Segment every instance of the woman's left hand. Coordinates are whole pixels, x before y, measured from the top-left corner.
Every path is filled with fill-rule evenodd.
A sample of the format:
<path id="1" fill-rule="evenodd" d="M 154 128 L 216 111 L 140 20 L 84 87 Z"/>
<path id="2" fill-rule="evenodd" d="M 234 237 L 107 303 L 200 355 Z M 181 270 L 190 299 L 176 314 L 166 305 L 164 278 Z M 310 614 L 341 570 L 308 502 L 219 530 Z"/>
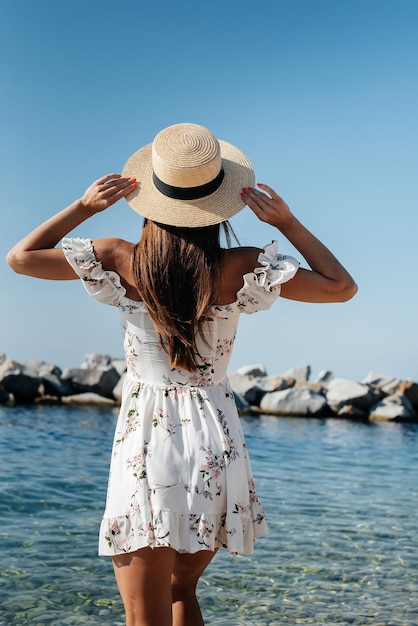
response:
<path id="1" fill-rule="evenodd" d="M 137 187 L 137 183 L 135 178 L 127 178 L 117 174 L 108 174 L 95 181 L 85 192 L 80 200 L 83 207 L 93 214 L 103 211 L 115 203 L 122 198 L 133 192 Z"/>

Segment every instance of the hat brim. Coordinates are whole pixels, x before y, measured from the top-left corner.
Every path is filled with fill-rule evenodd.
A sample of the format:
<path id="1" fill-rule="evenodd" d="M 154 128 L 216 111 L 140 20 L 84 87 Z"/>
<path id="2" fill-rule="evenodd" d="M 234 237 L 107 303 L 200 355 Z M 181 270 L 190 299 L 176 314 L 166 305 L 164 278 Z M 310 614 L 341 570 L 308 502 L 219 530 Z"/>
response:
<path id="1" fill-rule="evenodd" d="M 225 175 L 219 188 L 208 196 L 194 200 L 178 200 L 165 196 L 154 186 L 152 164 L 152 144 L 147 145 L 140 149 L 131 156 L 123 167 L 122 175 L 126 177 L 136 177 L 138 184 L 137 189 L 126 197 L 128 204 L 137 212 L 144 217 L 156 222 L 179 227 L 200 227 L 212 225 L 229 219 L 243 209 L 245 205 L 240 195 L 242 187 L 255 185 L 255 175 L 250 162 L 241 150 L 230 144 L 218 139 L 220 145 L 222 162 Z"/>

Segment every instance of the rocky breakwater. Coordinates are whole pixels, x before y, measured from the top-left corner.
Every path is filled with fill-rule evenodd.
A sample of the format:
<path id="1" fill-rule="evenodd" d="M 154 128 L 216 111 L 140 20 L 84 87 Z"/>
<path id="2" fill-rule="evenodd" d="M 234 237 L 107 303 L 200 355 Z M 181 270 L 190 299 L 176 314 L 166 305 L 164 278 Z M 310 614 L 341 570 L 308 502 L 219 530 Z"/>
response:
<path id="1" fill-rule="evenodd" d="M 316 381 L 310 381 L 311 368 L 307 365 L 292 369 L 280 375 L 269 375 L 263 365 L 243 367 L 229 374 L 231 384 L 239 411 L 243 413 L 259 413 L 300 417 L 336 417 L 366 420 L 388 420 L 418 422 L 418 383 L 408 380 L 402 380 L 371 372 L 360 382 L 338 378 L 328 371 L 322 371 Z M 125 360 L 104 355 L 88 354 L 80 367 L 61 370 L 58 366 L 39 361 L 31 361 L 21 364 L 0 355 L 0 403 L 8 405 L 31 403 L 45 404 L 49 403 L 86 404 L 116 406 L 120 405 L 122 385 L 126 372 Z"/>
<path id="2" fill-rule="evenodd" d="M 0 357 L 0 402 L 4 404 L 47 403 L 86 404 L 116 405 L 120 403 L 120 389 L 126 369 L 126 365 L 124 359 L 115 359 L 106 355 L 89 354 L 85 356 L 85 361 L 77 368 L 61 369 L 57 366 L 40 361 L 30 361 L 22 364 L 4 357 Z"/>
<path id="3" fill-rule="evenodd" d="M 322 371 L 315 382 L 310 381 L 311 368 L 307 365 L 292 369 L 280 375 L 269 376 L 263 365 L 243 367 L 228 376 L 235 394 L 237 405 L 241 412 L 248 412 L 300 417 L 337 417 L 367 420 L 389 420 L 418 422 L 418 383 L 407 380 L 402 380 L 371 372 L 360 382 L 335 377 L 330 371 Z"/>

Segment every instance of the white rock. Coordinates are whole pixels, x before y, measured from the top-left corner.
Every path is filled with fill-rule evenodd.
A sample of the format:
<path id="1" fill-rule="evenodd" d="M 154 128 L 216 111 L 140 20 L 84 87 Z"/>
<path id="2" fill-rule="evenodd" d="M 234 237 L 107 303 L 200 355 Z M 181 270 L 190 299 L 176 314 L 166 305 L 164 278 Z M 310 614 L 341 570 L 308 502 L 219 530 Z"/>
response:
<path id="1" fill-rule="evenodd" d="M 329 382 L 327 391 L 326 392 L 326 398 L 329 405 L 334 412 L 338 413 L 343 406 L 347 404 L 362 409 L 367 409 L 373 401 L 374 397 L 373 393 L 368 385 L 363 384 L 349 380 L 339 378 L 335 378 Z"/>
<path id="2" fill-rule="evenodd" d="M 62 397 L 62 402 L 66 404 L 88 404 L 110 406 L 115 406 L 115 401 L 95 393 L 87 392 L 69 396 Z"/>
<path id="3" fill-rule="evenodd" d="M 121 377 L 127 370 L 126 359 L 112 359 L 111 365 L 112 363 L 112 365 L 116 370 L 119 374 Z"/>
<path id="4" fill-rule="evenodd" d="M 114 388 L 113 389 L 112 394 L 116 401 L 121 402 L 122 400 L 122 396 L 123 384 L 126 377 L 126 372 L 121 375 L 121 376 L 118 382 Z"/>
<path id="5" fill-rule="evenodd" d="M 282 374 L 282 378 L 292 378 L 299 382 L 308 381 L 311 373 L 311 369 L 309 365 L 305 365 L 293 368 Z"/>
<path id="6" fill-rule="evenodd" d="M 369 418 L 372 420 L 385 420 L 408 419 L 412 419 L 416 417 L 412 404 L 406 397 L 400 394 L 393 394 L 385 398 L 380 402 L 373 406 L 370 412 Z"/>
<path id="7" fill-rule="evenodd" d="M 101 355 L 94 353 L 84 355 L 85 361 L 81 364 L 80 369 L 100 369 L 104 370 L 109 369 L 112 365 L 112 358 L 108 355 Z"/>
<path id="8" fill-rule="evenodd" d="M 272 411 L 279 414 L 286 415 L 304 416 L 313 415 L 318 415 L 327 410 L 327 403 L 324 396 L 307 388 L 297 387 L 292 388 L 265 394 L 260 403 L 260 408 L 267 412 Z"/>
<path id="9" fill-rule="evenodd" d="M 374 372 L 370 372 L 361 382 L 370 386 L 378 389 L 387 394 L 392 395 L 396 390 L 400 383 L 399 379 L 393 377 L 382 375 L 378 373 Z"/>
<path id="10" fill-rule="evenodd" d="M 243 376 L 261 377 L 267 375 L 267 370 L 263 364 L 259 364 L 255 365 L 251 365 L 243 366 L 237 370 L 237 373 Z"/>
<path id="11" fill-rule="evenodd" d="M 265 393 L 287 388 L 294 384 L 294 379 L 288 380 L 278 376 L 267 376 L 255 377 L 247 375 L 243 375 L 238 372 L 234 372 L 227 375 L 234 393 L 241 397 L 247 404 L 254 406 L 259 406 L 261 400 Z"/>
<path id="12" fill-rule="evenodd" d="M 242 411 L 250 409 L 250 404 L 248 403 L 243 395 L 234 391 L 233 393 L 236 406 L 238 411 Z"/>
<path id="13" fill-rule="evenodd" d="M 118 373 L 114 367 L 104 368 L 76 368 L 64 370 L 61 377 L 62 381 L 70 380 L 74 390 L 80 393 L 90 392 L 99 394 L 112 399 L 112 393 L 120 378 Z"/>
<path id="14" fill-rule="evenodd" d="M 330 382 L 330 381 L 334 379 L 334 376 L 332 372 L 328 370 L 321 370 L 319 373 L 315 382 L 318 384 L 320 384 L 323 388 L 327 388 Z"/>

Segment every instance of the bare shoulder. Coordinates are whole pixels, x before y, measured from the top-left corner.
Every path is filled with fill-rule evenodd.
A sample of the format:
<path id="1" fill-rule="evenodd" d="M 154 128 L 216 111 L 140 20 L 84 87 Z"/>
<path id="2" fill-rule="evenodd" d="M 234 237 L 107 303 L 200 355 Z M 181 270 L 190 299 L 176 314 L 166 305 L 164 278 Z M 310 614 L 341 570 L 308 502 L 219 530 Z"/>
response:
<path id="1" fill-rule="evenodd" d="M 137 291 L 133 269 L 132 262 L 135 244 L 119 238 L 105 238 L 92 241 L 95 252 L 96 258 L 101 261 L 102 265 L 105 270 L 111 270 L 115 272 L 119 275 L 122 285 L 125 287 L 127 296 L 132 299 L 137 300 L 141 299 Z"/>
<path id="2" fill-rule="evenodd" d="M 96 256 L 108 269 L 117 269 L 118 265 L 123 265 L 131 259 L 135 245 L 134 244 L 125 240 L 118 238 L 103 238 L 92 241 Z"/>
<path id="3" fill-rule="evenodd" d="M 104 269 L 116 272 L 119 276 L 122 284 L 125 288 L 128 297 L 136 300 L 140 298 L 136 287 L 132 264 L 132 260 L 135 247 L 135 244 L 119 238 L 106 238 L 92 241 L 96 257 L 101 262 Z"/>
<path id="4" fill-rule="evenodd" d="M 224 250 L 223 259 L 223 270 L 226 271 L 235 272 L 240 275 L 253 271 L 257 264 L 258 257 L 262 250 L 255 247 L 238 247 Z"/>
<path id="5" fill-rule="evenodd" d="M 132 254 L 135 245 L 129 241 L 125 241 L 125 239 L 120 239 L 116 237 L 108 237 L 103 239 L 94 239 L 93 246 L 97 256 L 102 261 L 108 260 L 127 254 Z"/>
<path id="6" fill-rule="evenodd" d="M 226 304 L 235 301 L 237 293 L 243 285 L 243 276 L 248 273 L 252 272 L 257 266 L 259 253 L 263 250 L 253 247 L 239 247 L 223 250 L 220 283 L 220 290 L 219 294 L 220 300 L 219 304 Z"/>

